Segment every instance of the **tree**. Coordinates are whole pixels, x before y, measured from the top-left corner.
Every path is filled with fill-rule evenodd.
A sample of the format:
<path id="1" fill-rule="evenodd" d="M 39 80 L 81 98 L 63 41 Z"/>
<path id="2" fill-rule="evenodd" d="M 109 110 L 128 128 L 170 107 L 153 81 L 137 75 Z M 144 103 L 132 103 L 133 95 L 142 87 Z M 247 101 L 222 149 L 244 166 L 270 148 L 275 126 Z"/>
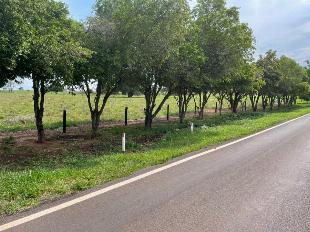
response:
<path id="1" fill-rule="evenodd" d="M 91 115 L 92 127 L 92 132 L 93 138 L 96 134 L 101 120 L 101 116 L 110 97 L 120 86 L 124 78 L 126 58 L 124 47 L 123 35 L 121 35 L 114 14 L 111 10 L 105 9 L 101 7 L 96 16 L 88 19 L 87 28 L 83 41 L 83 45 L 94 52 L 89 59 L 82 63 L 77 63 L 75 74 L 75 82 L 85 93 Z M 110 0 L 100 2 L 105 6 Z M 95 87 L 95 92 L 91 89 Z"/>
<path id="2" fill-rule="evenodd" d="M 279 94 L 278 93 L 279 82 L 281 78 L 281 74 L 279 71 L 279 60 L 277 57 L 276 51 L 270 50 L 263 56 L 260 56 L 257 62 L 257 66 L 262 69 L 263 73 L 263 79 L 266 84 L 263 86 L 261 90 L 262 102 L 263 111 L 265 111 L 269 101 L 270 110 L 272 110 L 276 99 Z"/>
<path id="3" fill-rule="evenodd" d="M 304 100 L 309 101 L 310 99 L 310 84 L 306 82 L 302 82 L 297 85 L 297 90 L 299 94 L 299 97 Z"/>
<path id="4" fill-rule="evenodd" d="M 198 44 L 197 37 L 198 34 L 196 25 L 190 24 L 186 37 L 186 39 L 180 48 L 178 54 L 172 58 L 173 70 L 171 75 L 175 76 L 175 82 L 174 93 L 176 96 L 177 103 L 179 110 L 179 117 L 180 123 L 183 123 L 186 115 L 189 103 L 193 99 L 199 85 L 201 75 L 202 75 L 201 69 L 204 62 L 204 55 L 201 49 Z"/>
<path id="5" fill-rule="evenodd" d="M 310 61 L 306 61 L 306 62 L 308 66 L 308 67 L 305 68 L 306 75 L 305 75 L 303 79 L 305 87 L 307 83 L 308 86 L 308 93 L 307 91 L 303 92 L 303 93 L 300 97 L 305 100 L 308 100 L 309 102 L 310 98 Z"/>
<path id="6" fill-rule="evenodd" d="M 229 78 L 236 78 L 240 75 L 232 75 L 235 74 L 240 73 L 238 69 L 244 70 L 244 63 L 251 61 L 254 48 L 254 38 L 251 30 L 247 25 L 240 22 L 238 9 L 234 7 L 228 8 L 225 0 L 199 0 L 195 11 L 196 13 L 197 23 L 200 29 L 200 45 L 207 58 L 204 67 L 205 76 L 201 86 L 200 99 L 200 116 L 203 117 L 203 112 L 211 93 L 213 93 L 218 99 L 220 103 L 220 110 L 222 107 L 224 96 L 228 98 L 232 98 L 232 91 L 235 87 L 228 88 L 224 84 L 233 84 L 234 81 Z M 236 99 L 229 99 L 231 102 L 236 100 L 240 97 L 238 92 Z"/>
<path id="7" fill-rule="evenodd" d="M 225 78 L 220 78 L 222 79 L 217 79 L 214 81 L 213 82 L 213 89 L 212 87 L 213 94 L 217 100 L 219 104 L 219 110 L 220 116 L 222 115 L 223 105 L 225 97 L 226 91 L 225 86 L 226 88 L 226 82 Z"/>
<path id="8" fill-rule="evenodd" d="M 264 86 L 266 84 L 264 80 L 263 79 L 263 74 L 262 70 L 258 68 L 256 64 L 253 64 L 255 78 L 252 91 L 250 91 L 249 95 L 249 99 L 250 99 L 253 112 L 257 112 L 258 108 L 258 104 L 261 97 L 261 90 Z"/>
<path id="9" fill-rule="evenodd" d="M 64 84 L 66 79 L 71 78 L 73 71 L 73 65 L 76 60 L 81 58 L 87 51 L 81 47 L 76 38 L 82 29 L 81 25 L 70 19 L 68 10 L 63 3 L 52 0 L 38 0 L 34 1 L 18 1 L 20 8 L 18 9 L 23 18 L 24 23 L 28 25 L 29 37 L 27 34 L 29 45 L 26 54 L 18 57 L 15 70 L 14 68 L 15 75 L 32 78 L 34 95 L 33 96 L 35 117 L 38 134 L 38 142 L 42 143 L 45 139 L 43 122 L 45 95 L 51 86 Z"/>
<path id="10" fill-rule="evenodd" d="M 21 10 L 23 5 L 23 2 L 19 0 L 13 0 L 9 1 L 5 0 L 0 0 L 0 39 L 0 88 L 6 85 L 9 80 L 14 80 L 16 76 L 14 72 L 16 65 L 16 61 L 18 57 L 26 53 L 28 49 L 29 43 L 29 32 L 27 23 L 25 23 Z"/>
<path id="11" fill-rule="evenodd" d="M 306 66 L 306 76 L 304 77 L 304 81 L 309 83 L 310 85 L 310 61 L 306 61 L 306 62 L 308 66 L 307 68 Z"/>
<path id="12" fill-rule="evenodd" d="M 293 59 L 286 56 L 282 56 L 279 60 L 279 71 L 281 74 L 281 78 L 279 82 L 279 88 L 278 90 L 282 97 L 285 106 L 290 106 L 295 102 L 296 102 L 297 97 L 303 95 L 307 92 L 307 86 L 303 84 L 305 76 L 307 76 L 305 69 L 300 65 Z"/>
<path id="13" fill-rule="evenodd" d="M 157 115 L 165 103 L 172 93 L 174 82 L 169 73 L 171 66 L 169 59 L 174 54 L 176 54 L 184 38 L 185 26 L 189 16 L 189 7 L 186 0 L 135 0 L 131 1 L 123 1 L 122 8 L 118 15 L 121 20 L 124 30 L 129 38 L 128 45 L 128 57 L 130 57 L 128 64 L 132 74 L 131 76 L 139 92 L 143 92 L 145 99 L 145 128 L 151 128 L 153 120 Z M 157 99 L 160 94 L 164 95 L 163 100 L 162 98 L 158 104 Z"/>
<path id="14" fill-rule="evenodd" d="M 240 66 L 236 69 L 235 68 L 235 72 L 232 72 L 227 76 L 225 84 L 226 84 L 226 97 L 231 107 L 231 109 L 233 113 L 237 113 L 237 109 L 239 104 L 242 99 L 250 93 L 254 91 L 256 82 L 256 70 L 254 65 L 245 62 L 245 63 Z"/>
<path id="15" fill-rule="evenodd" d="M 204 115 L 204 109 L 207 104 L 212 92 L 214 93 L 216 83 L 219 84 L 219 79 L 225 75 L 226 71 L 225 66 L 226 62 L 225 53 L 225 48 L 227 45 L 226 34 L 225 32 L 230 21 L 228 13 L 229 13 L 225 5 L 225 1 L 221 0 L 199 0 L 194 11 L 195 18 L 197 18 L 196 22 L 199 29 L 199 35 L 198 37 L 199 45 L 204 53 L 205 58 L 205 62 L 203 66 L 203 74 L 201 77 L 199 88 L 199 115 L 202 119 Z"/>

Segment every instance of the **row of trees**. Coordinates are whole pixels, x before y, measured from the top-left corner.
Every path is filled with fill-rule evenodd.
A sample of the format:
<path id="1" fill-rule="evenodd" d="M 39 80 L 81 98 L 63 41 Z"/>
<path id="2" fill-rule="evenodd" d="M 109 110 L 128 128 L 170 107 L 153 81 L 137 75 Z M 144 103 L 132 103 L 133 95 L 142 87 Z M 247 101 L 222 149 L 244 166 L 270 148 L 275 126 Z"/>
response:
<path id="1" fill-rule="evenodd" d="M 220 104 L 220 112 L 225 98 L 229 102 L 232 112 L 236 112 L 241 101 L 249 96 L 254 111 L 258 110 L 258 103 L 261 98 L 264 111 L 268 105 L 271 110 L 276 102 L 289 106 L 294 103 L 297 97 L 309 97 L 309 73 L 295 61 L 287 57 L 277 58 L 275 51 L 269 51 L 256 62 L 254 62 L 255 40 L 251 29 L 245 24 L 240 22 L 238 9 L 226 7 L 226 0 L 199 0 L 195 8 L 191 10 L 187 0 L 97 0 L 95 7 L 95 15 L 89 18 L 83 25 L 71 19 L 67 8 L 63 3 L 53 0 L 0 0 L 0 21 L 3 22 L 0 27 L 0 86 L 19 77 L 33 79 L 34 109 L 39 142 L 44 142 L 44 132 L 43 123 L 45 94 L 49 91 L 61 89 L 65 86 L 73 91 L 80 89 L 84 92 L 88 102 L 92 123 L 93 136 L 97 131 L 108 100 L 112 94 L 122 89 L 129 89 L 133 92 L 143 93 L 145 98 L 145 128 L 151 128 L 153 121 L 169 97 L 175 96 L 179 107 L 180 123 L 184 120 L 189 103 L 194 97 L 199 109 L 201 118 L 211 95 L 215 96 Z"/>

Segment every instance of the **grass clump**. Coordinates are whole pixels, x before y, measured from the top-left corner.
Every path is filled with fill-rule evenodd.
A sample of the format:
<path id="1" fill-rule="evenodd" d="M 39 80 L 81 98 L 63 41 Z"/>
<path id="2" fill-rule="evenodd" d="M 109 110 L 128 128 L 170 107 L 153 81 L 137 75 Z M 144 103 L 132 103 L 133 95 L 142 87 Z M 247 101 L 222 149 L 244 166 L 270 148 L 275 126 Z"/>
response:
<path id="1" fill-rule="evenodd" d="M 6 137 L 1 140 L 1 150 L 2 150 L 4 155 L 9 156 L 14 155 L 15 148 L 16 142 L 15 138 L 11 136 L 7 137 Z"/>

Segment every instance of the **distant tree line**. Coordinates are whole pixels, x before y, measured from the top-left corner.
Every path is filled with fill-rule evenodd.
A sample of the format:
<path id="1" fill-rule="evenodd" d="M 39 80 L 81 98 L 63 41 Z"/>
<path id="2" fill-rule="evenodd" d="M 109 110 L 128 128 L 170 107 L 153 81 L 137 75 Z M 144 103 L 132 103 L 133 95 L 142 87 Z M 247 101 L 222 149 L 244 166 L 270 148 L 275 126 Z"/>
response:
<path id="1" fill-rule="evenodd" d="M 0 0 L 0 87 L 19 77 L 32 79 L 33 85 L 33 103 L 39 142 L 44 142 L 44 130 L 43 123 L 45 96 L 48 91 L 62 90 L 66 87 L 72 90 L 81 89 L 84 93 L 87 100 L 91 118 L 93 135 L 96 135 L 105 106 L 112 94 L 118 91 L 125 91 L 131 96 L 135 93 L 142 93 L 145 98 L 145 128 L 151 128 L 153 120 L 161 110 L 169 97 L 175 96 L 179 109 L 180 122 L 183 123 L 190 102 L 194 97 L 199 111 L 199 116 L 203 118 L 206 105 L 213 94 L 219 102 L 219 110 L 222 110 L 224 100 L 228 101 L 232 112 L 236 113 L 241 102 L 249 97 L 253 111 L 257 111 L 260 101 L 263 109 L 294 105 L 298 97 L 309 100 L 310 68 L 303 67 L 294 60 L 286 56 L 278 57 L 275 51 L 270 50 L 256 61 L 252 58 L 255 50 L 255 39 L 248 25 L 240 22 L 238 7 L 227 7 L 225 0 L 199 0 L 193 10 L 185 0 L 97 0 L 95 7 L 95 14 L 82 24 L 70 18 L 68 10 L 64 3 L 54 0 Z M 164 96 L 158 101 L 159 94 Z"/>

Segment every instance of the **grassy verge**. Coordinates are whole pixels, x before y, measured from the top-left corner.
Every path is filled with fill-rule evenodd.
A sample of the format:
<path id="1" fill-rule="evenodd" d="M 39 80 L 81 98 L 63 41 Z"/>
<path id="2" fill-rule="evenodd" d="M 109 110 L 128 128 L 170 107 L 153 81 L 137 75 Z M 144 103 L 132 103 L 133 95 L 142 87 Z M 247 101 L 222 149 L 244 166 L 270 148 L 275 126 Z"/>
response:
<path id="1" fill-rule="evenodd" d="M 127 176 L 142 168 L 164 163 L 171 159 L 196 150 L 253 133 L 287 120 L 310 113 L 310 104 L 301 104 L 291 109 L 279 111 L 271 113 L 246 113 L 234 115 L 228 114 L 222 117 L 216 116 L 200 121 L 194 122 L 198 127 L 193 134 L 189 133 L 187 126 L 175 123 L 165 124 L 159 124 L 151 131 L 146 131 L 139 127 L 130 127 L 126 128 L 120 127 L 107 129 L 103 132 L 112 136 L 120 135 L 124 131 L 129 135 L 129 152 L 125 154 L 118 153 L 113 145 L 106 152 L 90 155 L 83 154 L 78 151 L 74 151 L 51 158 L 44 158 L 44 156 L 23 160 L 18 163 L 1 164 L 0 173 L 0 215 L 12 214 L 22 210 L 39 204 L 40 202 L 94 187 L 117 178 Z M 150 137 L 150 144 L 145 140 Z M 144 140 L 142 145 L 141 140 Z"/>

